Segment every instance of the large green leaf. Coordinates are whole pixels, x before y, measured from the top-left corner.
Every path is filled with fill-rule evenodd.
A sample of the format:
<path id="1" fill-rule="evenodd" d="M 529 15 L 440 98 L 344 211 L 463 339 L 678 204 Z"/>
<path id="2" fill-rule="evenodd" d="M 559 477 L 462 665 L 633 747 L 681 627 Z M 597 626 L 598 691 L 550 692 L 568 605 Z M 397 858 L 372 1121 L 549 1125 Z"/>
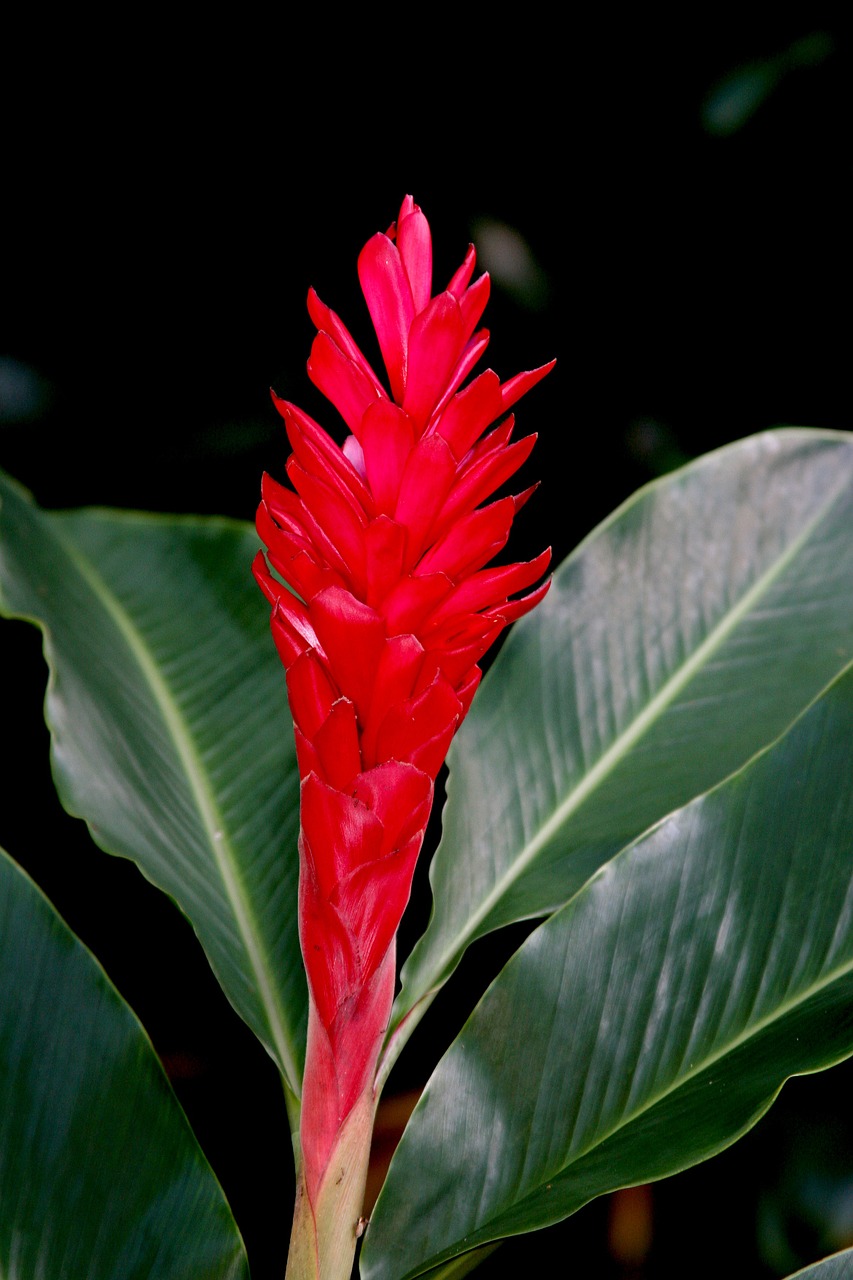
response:
<path id="1" fill-rule="evenodd" d="M 221 1190 L 192 1133 L 144 1030 L 90 955 L 24 873 L 0 849 L 0 1276 L 10 1278 L 113 1280 L 248 1280 L 248 1266 L 242 1242 Z"/>
<path id="2" fill-rule="evenodd" d="M 853 1280 L 853 1249 L 849 1249 L 823 1260 L 795 1273 L 787 1280 Z"/>
<path id="3" fill-rule="evenodd" d="M 364 1271 L 369 1280 L 402 1280 L 494 1239 L 551 1224 L 608 1190 L 665 1176 L 711 1155 L 739 1137 L 762 1114 L 788 1076 L 827 1067 L 853 1052 L 853 666 L 810 707 L 783 738 L 715 789 L 673 814 L 600 869 L 571 902 L 533 932 L 493 984 L 432 1078 L 399 1146 L 368 1234 Z"/>
<path id="4" fill-rule="evenodd" d="M 853 435 L 792 429 L 766 433 L 729 446 L 640 491 L 587 539 L 559 569 L 545 603 L 515 628 L 452 748 L 443 840 L 431 868 L 435 910 L 427 931 L 405 966 L 395 1022 L 442 984 L 472 940 L 505 923 L 546 914 L 566 902 L 595 869 L 652 823 L 722 779 L 782 731 L 853 656 Z"/>
<path id="5" fill-rule="evenodd" d="M 64 806 L 89 823 L 93 836 L 104 849 L 134 859 L 148 878 L 172 895 L 191 922 L 229 999 L 276 1059 L 295 1093 L 299 1092 L 307 1001 L 296 927 L 298 780 L 283 674 L 268 631 L 268 609 L 249 571 L 258 542 L 250 526 L 216 519 L 159 517 L 106 511 L 50 513 L 39 510 L 18 487 L 0 477 L 0 609 L 41 625 L 50 675 L 46 703 L 55 780 Z"/>

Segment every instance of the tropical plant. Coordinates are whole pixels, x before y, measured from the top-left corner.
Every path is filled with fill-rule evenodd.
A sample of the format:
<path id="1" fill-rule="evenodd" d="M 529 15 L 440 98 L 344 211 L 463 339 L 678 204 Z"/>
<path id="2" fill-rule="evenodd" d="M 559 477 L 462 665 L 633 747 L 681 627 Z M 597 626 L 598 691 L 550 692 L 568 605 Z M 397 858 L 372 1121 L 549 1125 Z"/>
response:
<path id="1" fill-rule="evenodd" d="M 533 440 L 510 443 L 512 421 L 492 426 L 551 366 L 501 382 L 489 371 L 464 384 L 488 338 L 476 329 L 489 290 L 486 276 L 472 285 L 473 250 L 444 292 L 431 297 L 431 241 L 424 215 L 408 197 L 395 229 L 365 246 L 359 269 L 388 375 L 390 395 L 336 315 L 311 294 L 308 305 L 318 330 L 308 369 L 353 433 L 341 447 L 304 412 L 281 402 L 293 451 L 287 470 L 295 492 L 266 479 L 257 530 L 235 521 L 97 510 L 44 512 L 10 479 L 0 485 L 0 607 L 41 627 L 50 675 L 45 706 L 57 792 L 104 850 L 131 859 L 188 917 L 227 997 L 279 1067 L 297 1155 L 298 1188 L 288 1276 L 349 1277 L 355 1251 L 363 1280 L 463 1276 L 508 1238 L 563 1220 L 596 1196 L 678 1172 L 734 1143 L 765 1112 L 788 1076 L 825 1068 L 853 1054 L 853 437 L 798 428 L 765 432 L 710 454 L 641 490 L 589 536 L 546 583 L 518 599 L 542 576 L 547 558 L 490 569 L 529 490 L 482 505 L 526 460 Z M 0 879 L 0 1275 L 225 1278 L 249 1275 L 237 1225 L 137 1020 L 35 886 L 4 854 Z M 474 941 L 519 921 L 539 922 L 500 971 L 429 1079 L 394 1157 L 366 1233 L 360 1211 L 375 1108 L 394 1063 Z M 434 912 L 397 978 L 395 943 L 441 764 L 449 747 L 443 834 L 430 869 Z M 520 618 L 476 695 L 481 657 L 507 624 Z M 254 559 L 284 666 L 296 735 L 263 601 L 248 571 Z M 803 1275 L 853 1275 L 847 1254 Z"/>

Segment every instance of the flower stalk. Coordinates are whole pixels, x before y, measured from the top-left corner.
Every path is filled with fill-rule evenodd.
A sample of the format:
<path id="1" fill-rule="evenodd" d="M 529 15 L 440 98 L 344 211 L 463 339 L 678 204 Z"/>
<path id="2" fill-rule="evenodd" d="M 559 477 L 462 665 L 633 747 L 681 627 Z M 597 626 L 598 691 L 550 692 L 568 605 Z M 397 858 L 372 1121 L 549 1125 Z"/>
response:
<path id="1" fill-rule="evenodd" d="M 299 930 L 309 989 L 309 1027 L 300 1129 L 299 1183 L 288 1280 L 333 1280 L 349 1276 L 354 1254 L 375 1108 L 377 1064 L 388 1026 L 396 975 L 396 937 L 430 812 L 435 778 L 480 681 L 479 661 L 504 627 L 533 608 L 546 592 L 549 550 L 527 563 L 486 567 L 506 544 L 514 517 L 536 488 L 488 502 L 527 459 L 536 437 L 513 440 L 512 406 L 551 369 L 550 364 L 503 382 L 489 369 L 465 383 L 488 345 L 488 332 L 477 328 L 489 295 L 488 275 L 475 279 L 473 246 L 444 291 L 432 297 L 432 241 L 426 217 L 408 196 L 393 227 L 369 240 L 359 257 L 359 275 L 388 378 L 389 393 L 341 321 L 311 290 L 307 307 L 317 329 L 308 364 L 309 376 L 339 412 L 350 432 L 342 447 L 303 410 L 274 396 L 293 449 L 286 466 L 290 489 L 265 476 L 256 526 L 266 547 L 253 570 L 271 605 L 272 632 L 286 671 L 301 780 Z"/>

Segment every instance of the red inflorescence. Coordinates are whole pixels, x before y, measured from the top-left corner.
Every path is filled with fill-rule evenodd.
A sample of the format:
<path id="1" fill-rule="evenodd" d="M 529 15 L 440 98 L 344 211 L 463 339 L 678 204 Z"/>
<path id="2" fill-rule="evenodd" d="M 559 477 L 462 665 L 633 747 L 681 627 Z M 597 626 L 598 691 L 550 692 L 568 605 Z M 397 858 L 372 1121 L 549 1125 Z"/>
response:
<path id="1" fill-rule="evenodd" d="M 432 802 L 433 782 L 480 681 L 479 660 L 505 626 L 533 608 L 549 588 L 547 581 L 520 597 L 548 568 L 549 551 L 530 562 L 485 568 L 507 542 L 513 518 L 533 490 L 481 505 L 516 472 L 531 452 L 535 436 L 512 441 L 513 417 L 492 425 L 553 366 L 549 364 L 502 383 L 490 369 L 461 386 L 486 348 L 489 334 L 476 328 L 490 292 L 487 274 L 470 284 L 475 262 L 473 246 L 444 292 L 431 296 L 432 256 L 430 229 L 420 208 L 407 196 L 394 227 L 370 239 L 359 257 L 359 275 L 388 375 L 390 396 L 336 314 L 311 291 L 307 308 L 318 330 L 308 365 L 309 376 L 339 411 L 351 433 L 341 448 L 306 412 L 274 396 L 293 450 L 286 467 L 294 492 L 265 475 L 257 521 L 269 563 L 260 552 L 253 569 L 272 606 L 272 629 L 286 672 L 302 784 L 299 924 L 311 1000 L 306 1096 L 322 1094 L 326 1117 L 313 1136 L 303 1132 L 305 1160 L 321 1175 L 327 1142 L 372 1077 L 393 993 L 395 940 Z"/>

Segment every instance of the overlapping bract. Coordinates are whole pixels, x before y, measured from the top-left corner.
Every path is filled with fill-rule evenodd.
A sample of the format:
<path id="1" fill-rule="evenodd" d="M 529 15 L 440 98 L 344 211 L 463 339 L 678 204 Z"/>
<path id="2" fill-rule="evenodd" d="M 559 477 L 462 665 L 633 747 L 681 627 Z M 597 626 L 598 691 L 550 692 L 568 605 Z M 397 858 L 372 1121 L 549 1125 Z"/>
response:
<path id="1" fill-rule="evenodd" d="M 359 257 L 359 276 L 388 374 L 390 396 L 338 317 L 311 291 L 307 307 L 318 330 L 307 367 L 312 380 L 337 408 L 351 433 L 341 449 L 316 422 L 294 405 L 276 398 L 293 449 L 286 468 L 294 492 L 265 476 L 257 524 L 270 564 L 259 554 L 254 571 L 272 606 L 273 633 L 286 669 L 302 781 L 300 931 L 315 1017 L 323 1027 L 342 1120 L 372 1070 L 393 988 L 393 940 L 406 903 L 432 800 L 433 781 L 480 680 L 479 660 L 505 626 L 532 608 L 547 590 L 547 582 L 519 598 L 547 569 L 549 551 L 528 563 L 485 568 L 507 541 L 513 518 L 533 490 L 481 505 L 516 472 L 530 453 L 535 437 L 512 441 L 513 417 L 493 425 L 551 366 L 520 374 L 502 384 L 490 369 L 461 387 L 487 346 L 488 333 L 476 329 L 489 295 L 488 275 L 471 282 L 476 260 L 472 247 L 445 291 L 431 297 L 432 253 L 429 226 L 420 208 L 407 196 L 395 227 L 370 239 Z M 364 1045 L 354 1047 L 349 1028 L 355 1018 Z M 283 590 L 270 568 L 297 594 Z"/>

